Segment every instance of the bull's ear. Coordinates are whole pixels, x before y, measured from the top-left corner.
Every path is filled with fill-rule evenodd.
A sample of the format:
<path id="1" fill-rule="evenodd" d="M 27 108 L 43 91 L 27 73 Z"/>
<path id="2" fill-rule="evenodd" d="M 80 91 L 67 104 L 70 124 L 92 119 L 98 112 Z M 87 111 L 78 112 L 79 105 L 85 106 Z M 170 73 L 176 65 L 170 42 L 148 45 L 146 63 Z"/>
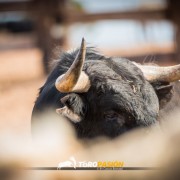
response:
<path id="1" fill-rule="evenodd" d="M 168 83 L 155 83 L 157 84 L 153 84 L 153 86 L 155 90 L 159 100 L 160 108 L 161 109 L 171 100 L 173 93 L 173 85 L 172 85 Z"/>
<path id="2" fill-rule="evenodd" d="M 56 109 L 56 112 L 61 115 L 67 118 L 73 122 L 76 123 L 80 122 L 82 119 L 80 115 L 79 117 L 79 115 L 75 113 L 70 109 L 66 106 L 65 106 L 62 108 Z"/>
<path id="3" fill-rule="evenodd" d="M 62 98 L 61 101 L 64 106 L 63 108 L 60 108 L 56 110 L 57 113 L 62 115 L 66 117 L 72 121 L 72 122 L 76 123 L 81 121 L 84 117 L 86 112 L 86 108 L 83 97 L 80 96 L 80 95 L 72 93 L 73 94 L 70 94 Z"/>

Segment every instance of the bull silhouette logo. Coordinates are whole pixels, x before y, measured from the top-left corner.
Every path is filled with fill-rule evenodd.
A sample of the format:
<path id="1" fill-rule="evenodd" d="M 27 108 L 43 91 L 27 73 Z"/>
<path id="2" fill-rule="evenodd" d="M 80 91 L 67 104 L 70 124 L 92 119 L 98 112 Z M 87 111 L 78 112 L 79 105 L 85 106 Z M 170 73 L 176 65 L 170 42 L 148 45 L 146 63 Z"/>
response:
<path id="1" fill-rule="evenodd" d="M 76 161 L 74 157 L 72 157 L 74 156 L 70 157 L 68 161 L 61 162 L 58 164 L 58 168 L 56 169 L 61 169 L 63 167 L 74 167 L 75 170 L 76 168 Z"/>

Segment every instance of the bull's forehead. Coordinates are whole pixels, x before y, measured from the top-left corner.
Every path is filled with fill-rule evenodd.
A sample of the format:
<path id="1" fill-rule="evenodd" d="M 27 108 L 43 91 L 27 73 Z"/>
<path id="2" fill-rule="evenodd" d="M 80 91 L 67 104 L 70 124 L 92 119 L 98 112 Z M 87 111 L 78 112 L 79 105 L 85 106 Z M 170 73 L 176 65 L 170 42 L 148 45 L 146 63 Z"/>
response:
<path id="1" fill-rule="evenodd" d="M 108 66 L 107 61 L 93 61 L 95 62 L 90 61 L 92 62 L 87 62 L 85 68 L 86 73 L 90 76 L 91 79 L 97 78 L 108 79 L 114 79 L 121 80 L 121 75 L 116 73 L 112 68 Z"/>
<path id="2" fill-rule="evenodd" d="M 85 72 L 87 73 L 91 80 L 93 84 L 94 83 L 97 81 L 101 81 L 102 83 L 106 83 L 116 81 L 122 83 L 120 82 L 131 84 L 142 84 L 146 81 L 145 80 L 142 73 L 140 69 L 136 67 L 133 63 L 126 59 L 118 58 L 112 58 L 114 59 L 97 61 L 96 60 L 86 61 L 84 68 Z"/>
<path id="3" fill-rule="evenodd" d="M 131 66 L 130 67 L 124 66 L 128 64 L 126 64 L 122 61 L 118 63 L 113 59 L 109 61 L 106 60 L 102 61 L 91 61 L 86 64 L 85 69 L 85 70 L 89 77 L 91 82 L 91 86 L 98 91 L 100 91 L 99 90 L 112 95 L 114 94 L 118 94 L 120 99 L 121 98 L 125 95 L 125 99 L 130 100 L 130 98 L 141 95 L 140 89 L 144 84 L 144 80 L 140 73 L 139 72 L 138 77 Z"/>
<path id="4" fill-rule="evenodd" d="M 131 115 L 136 116 L 137 109 L 142 111 L 143 108 L 144 110 L 146 105 L 147 107 L 146 101 L 144 101 L 144 97 L 148 98 L 149 94 L 147 94 L 141 91 L 141 85 L 134 85 L 134 83 L 124 80 L 120 77 L 115 77 L 111 78 L 107 77 L 102 77 L 102 79 L 100 79 L 96 76 L 93 81 L 94 83 L 91 87 L 90 91 L 87 96 L 89 96 L 89 93 L 93 96 L 91 99 L 94 99 L 96 103 L 97 101 L 98 108 L 102 109 L 104 111 L 113 109 L 114 110 L 121 112 L 126 112 L 129 114 L 133 114 Z"/>

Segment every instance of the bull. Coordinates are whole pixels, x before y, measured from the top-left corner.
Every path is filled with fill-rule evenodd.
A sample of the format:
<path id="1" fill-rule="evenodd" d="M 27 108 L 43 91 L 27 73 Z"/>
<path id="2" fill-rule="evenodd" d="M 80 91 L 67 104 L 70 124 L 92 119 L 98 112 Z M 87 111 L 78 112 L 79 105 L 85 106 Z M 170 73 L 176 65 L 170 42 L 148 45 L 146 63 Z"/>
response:
<path id="1" fill-rule="evenodd" d="M 56 63 L 45 83 L 40 89 L 39 95 L 35 103 L 32 114 L 32 132 L 36 121 L 40 121 L 37 117 L 49 108 L 53 109 L 57 114 L 66 118 L 72 123 L 75 128 L 78 137 L 82 138 L 90 138 L 104 135 L 112 138 L 132 129 L 138 127 L 144 127 L 153 125 L 158 123 L 159 110 L 172 98 L 172 85 L 169 83 L 177 81 L 180 79 L 180 65 L 171 66 L 169 67 L 149 66 L 141 65 L 124 58 L 114 57 L 106 57 L 100 54 L 92 48 L 86 47 L 85 39 L 82 39 L 80 48 L 72 52 L 63 53 L 60 58 Z"/>

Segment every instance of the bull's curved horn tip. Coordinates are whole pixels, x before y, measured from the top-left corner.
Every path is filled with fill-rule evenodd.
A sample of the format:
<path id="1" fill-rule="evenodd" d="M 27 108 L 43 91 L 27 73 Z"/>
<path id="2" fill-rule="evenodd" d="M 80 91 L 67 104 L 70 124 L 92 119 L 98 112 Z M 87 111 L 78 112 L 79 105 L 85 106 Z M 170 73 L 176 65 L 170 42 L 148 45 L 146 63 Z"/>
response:
<path id="1" fill-rule="evenodd" d="M 81 43 L 81 48 L 84 49 L 86 48 L 86 42 L 83 36 Z"/>
<path id="2" fill-rule="evenodd" d="M 85 40 L 83 37 L 82 40 L 80 48 L 76 58 L 75 59 L 73 63 L 66 73 L 60 76 L 56 79 L 55 86 L 58 91 L 63 92 L 87 92 L 90 87 L 90 83 L 88 75 L 84 72 L 82 70 L 85 59 L 86 51 L 86 45 Z"/>

